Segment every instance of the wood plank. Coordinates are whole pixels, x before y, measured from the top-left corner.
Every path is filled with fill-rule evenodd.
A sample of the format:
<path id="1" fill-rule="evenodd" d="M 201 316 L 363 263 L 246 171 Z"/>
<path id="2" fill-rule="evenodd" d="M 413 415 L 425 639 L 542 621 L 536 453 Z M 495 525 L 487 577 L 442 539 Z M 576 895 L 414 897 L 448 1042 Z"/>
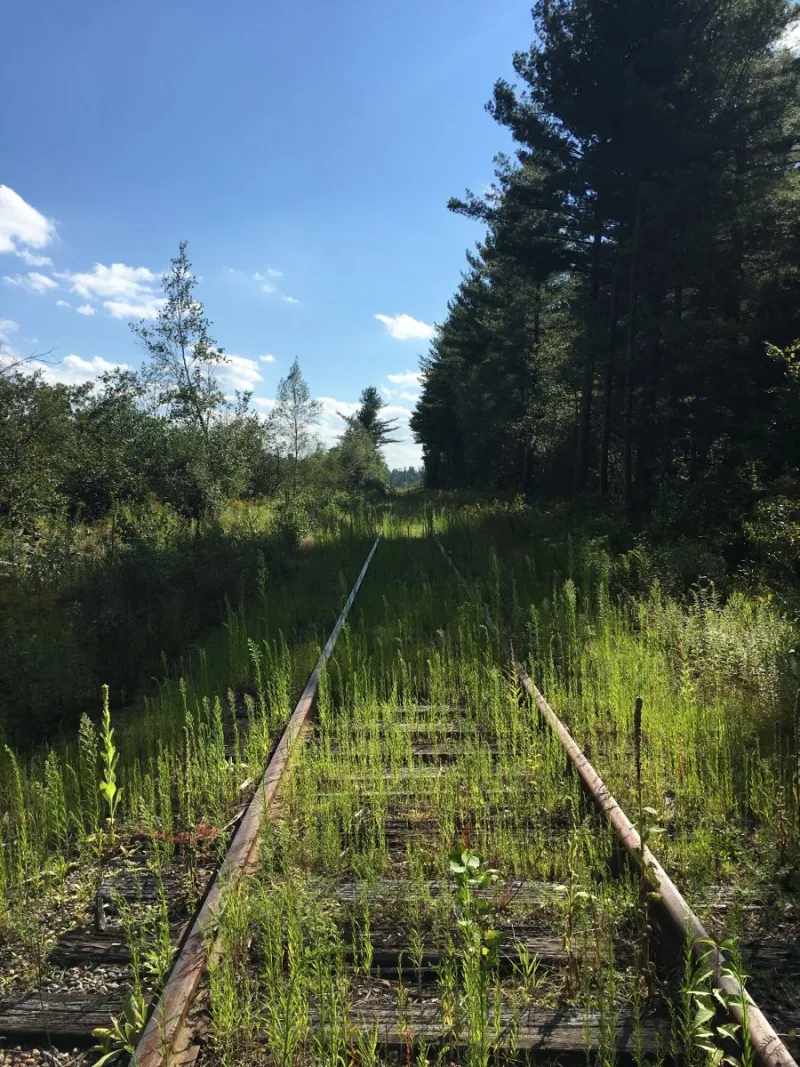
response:
<path id="1" fill-rule="evenodd" d="M 86 963 L 107 964 L 126 964 L 130 962 L 130 950 L 123 933 L 116 931 L 97 932 L 83 929 L 68 932 L 60 937 L 55 947 L 50 954 L 50 960 L 63 966 L 73 966 Z"/>
<path id="2" fill-rule="evenodd" d="M 602 1021 L 599 1013 L 568 1009 L 555 1010 L 531 1007 L 520 1010 L 517 1020 L 506 1007 L 500 1011 L 500 1041 L 494 1042 L 495 1022 L 491 1010 L 487 1017 L 487 1032 L 493 1047 L 551 1053 L 583 1053 L 601 1048 Z M 356 1002 L 350 1010 L 350 1021 L 360 1031 L 369 1033 L 377 1028 L 379 1042 L 386 1048 L 394 1050 L 423 1041 L 433 1046 L 463 1047 L 469 1042 L 463 1026 L 458 1033 L 443 1024 L 439 1003 L 409 1004 L 399 1019 L 396 1008 L 374 1007 L 367 1002 Z M 668 1017 L 644 1017 L 639 1027 L 639 1038 L 643 1052 L 654 1053 L 662 1048 L 668 1051 L 670 1042 L 670 1023 Z M 636 1024 L 631 1011 L 619 1011 L 613 1031 L 615 1048 L 620 1052 L 634 1053 L 636 1037 Z"/>
<path id="3" fill-rule="evenodd" d="M 130 951 L 123 931 L 117 930 L 96 931 L 92 928 L 80 928 L 68 932 L 61 936 L 50 955 L 50 960 L 62 966 L 73 966 L 85 964 L 109 965 L 120 964 L 128 964 L 131 958 Z M 178 944 L 186 928 L 186 922 L 171 925 L 171 933 L 173 944 Z"/>
<path id="4" fill-rule="evenodd" d="M 118 895 L 129 903 L 155 904 L 159 899 L 161 883 L 168 902 L 177 899 L 184 900 L 186 891 L 186 877 L 184 873 L 170 872 L 162 877 L 150 872 L 119 872 L 104 879 L 99 889 L 100 896 L 107 905 L 113 905 L 114 897 Z M 203 872 L 201 868 L 201 884 Z"/>
<path id="5" fill-rule="evenodd" d="M 476 896 L 502 904 L 506 898 L 512 899 L 516 907 L 538 907 L 561 899 L 567 894 L 567 887 L 564 883 L 536 880 L 522 880 L 508 879 L 489 891 L 477 891 Z M 415 885 L 392 879 L 377 879 L 368 886 L 352 881 L 341 882 L 330 887 L 330 893 L 342 903 L 349 904 L 362 900 L 365 894 L 370 901 L 379 900 L 393 901 L 407 900 L 418 892 Z M 711 885 L 695 895 L 698 907 L 723 909 L 734 906 L 755 910 L 768 906 L 768 902 L 759 898 L 757 894 L 718 885 Z M 452 883 L 433 880 L 425 883 L 425 892 L 432 897 L 440 896 L 443 892 L 451 892 L 455 889 Z"/>
<path id="6" fill-rule="evenodd" d="M 510 971 L 512 965 L 517 959 L 516 944 L 523 944 L 532 956 L 536 956 L 542 964 L 550 964 L 566 961 L 562 938 L 528 937 L 516 940 L 514 944 L 504 944 L 498 952 L 503 971 Z M 379 970 L 383 973 L 396 973 L 400 965 L 400 957 L 402 953 L 402 966 L 404 974 L 414 974 L 418 965 L 413 961 L 411 949 L 406 941 L 398 945 L 383 945 L 373 937 L 372 970 Z M 424 944 L 419 965 L 421 969 L 431 971 L 438 967 L 445 957 L 445 950 L 438 945 Z"/>
<path id="7" fill-rule="evenodd" d="M 30 993 L 0 1002 L 0 1032 L 8 1043 L 47 1040 L 60 1045 L 84 1047 L 95 1042 L 91 1032 L 96 1028 L 108 1026 L 110 1019 L 119 1015 L 129 990 L 125 989 L 109 994 L 88 994 L 84 996 L 76 992 L 54 993 Z"/>

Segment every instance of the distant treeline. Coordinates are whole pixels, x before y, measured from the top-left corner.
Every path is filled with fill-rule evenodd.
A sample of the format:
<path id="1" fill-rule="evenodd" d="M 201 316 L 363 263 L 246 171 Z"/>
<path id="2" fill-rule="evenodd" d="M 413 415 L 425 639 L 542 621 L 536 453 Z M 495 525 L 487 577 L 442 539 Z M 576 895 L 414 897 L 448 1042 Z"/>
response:
<path id="1" fill-rule="evenodd" d="M 410 466 L 407 468 L 401 468 L 391 469 L 389 473 L 389 484 L 391 488 L 398 489 L 406 489 L 415 487 L 422 484 L 423 476 L 423 469 Z"/>

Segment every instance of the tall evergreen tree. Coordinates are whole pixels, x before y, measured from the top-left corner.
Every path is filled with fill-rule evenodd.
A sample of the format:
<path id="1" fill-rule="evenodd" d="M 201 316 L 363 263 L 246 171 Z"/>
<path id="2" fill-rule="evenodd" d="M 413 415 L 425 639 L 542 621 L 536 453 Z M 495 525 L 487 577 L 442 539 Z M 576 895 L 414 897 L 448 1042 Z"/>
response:
<path id="1" fill-rule="evenodd" d="M 625 502 L 632 519 L 647 512 L 663 492 L 703 483 L 701 499 L 710 501 L 709 478 L 723 491 L 733 470 L 739 478 L 747 463 L 764 462 L 763 427 L 774 415 L 780 368 L 764 352 L 765 339 L 786 344 L 798 332 L 797 229 L 798 59 L 775 45 L 797 8 L 782 0 L 659 0 L 649 5 L 633 0 L 539 0 L 534 9 L 536 43 L 513 58 L 519 85 L 498 81 L 488 110 L 510 130 L 518 146 L 515 161 L 499 158 L 496 182 L 488 196 L 451 201 L 452 209 L 483 221 L 489 228 L 424 365 L 422 398 L 411 424 L 424 449 L 427 480 L 433 484 L 482 485 L 542 492 L 592 489 Z"/>
<path id="2" fill-rule="evenodd" d="M 396 443 L 396 439 L 389 436 L 397 427 L 399 419 L 380 419 L 380 412 L 386 405 L 376 386 L 367 386 L 362 391 L 359 398 L 360 406 L 356 413 L 352 416 L 339 414 L 347 422 L 349 426 L 360 425 L 368 434 L 376 448 L 387 444 Z"/>

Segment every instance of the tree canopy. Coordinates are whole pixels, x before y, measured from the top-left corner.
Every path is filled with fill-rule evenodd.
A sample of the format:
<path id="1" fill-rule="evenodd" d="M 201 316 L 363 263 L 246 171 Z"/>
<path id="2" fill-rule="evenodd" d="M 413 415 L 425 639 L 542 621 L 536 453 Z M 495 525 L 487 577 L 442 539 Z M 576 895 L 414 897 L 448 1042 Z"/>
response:
<path id="1" fill-rule="evenodd" d="M 488 110 L 517 143 L 514 158 L 498 157 L 494 184 L 487 195 L 450 200 L 452 210 L 482 222 L 486 227 L 422 367 L 422 395 L 411 426 L 423 448 L 427 484 L 445 487 L 472 486 L 544 497 L 592 493 L 623 506 L 634 523 L 666 506 L 672 521 L 696 525 L 716 509 L 745 506 L 770 480 L 799 469 L 800 444 L 784 400 L 789 370 L 766 350 L 766 342 L 783 348 L 800 335 L 798 170 L 800 59 L 776 44 L 797 12 L 786 0 L 661 0 L 643 5 L 636 0 L 538 0 L 533 11 L 536 42 L 512 60 L 517 82 L 498 80 Z"/>

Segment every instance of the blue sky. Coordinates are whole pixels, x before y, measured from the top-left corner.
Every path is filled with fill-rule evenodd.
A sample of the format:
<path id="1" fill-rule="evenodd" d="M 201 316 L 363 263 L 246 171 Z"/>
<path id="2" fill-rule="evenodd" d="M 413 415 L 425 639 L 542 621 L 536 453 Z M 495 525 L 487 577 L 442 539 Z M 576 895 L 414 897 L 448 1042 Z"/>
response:
<path id="1" fill-rule="evenodd" d="M 249 387 L 264 412 L 295 355 L 326 413 L 320 436 L 330 444 L 340 427 L 335 410 L 348 410 L 365 384 L 379 385 L 404 427 L 416 395 L 418 359 L 460 278 L 465 250 L 481 235 L 477 226 L 446 211 L 447 197 L 489 184 L 494 153 L 509 148 L 507 137 L 483 110 L 497 76 L 510 76 L 512 52 L 531 43 L 530 0 L 358 0 L 289 2 L 152 0 L 126 5 L 88 0 L 63 5 L 47 0 L 11 0 L 5 5 L 0 125 L 0 334 L 21 355 L 54 348 L 59 363 L 46 373 L 62 380 L 84 380 L 108 364 L 138 365 L 142 356 L 126 323 L 157 311 L 158 279 L 181 240 L 186 238 L 215 339 L 235 357 L 227 372 L 228 386 Z M 404 442 L 387 450 L 391 466 L 417 462 L 418 452 L 404 428 Z"/>

